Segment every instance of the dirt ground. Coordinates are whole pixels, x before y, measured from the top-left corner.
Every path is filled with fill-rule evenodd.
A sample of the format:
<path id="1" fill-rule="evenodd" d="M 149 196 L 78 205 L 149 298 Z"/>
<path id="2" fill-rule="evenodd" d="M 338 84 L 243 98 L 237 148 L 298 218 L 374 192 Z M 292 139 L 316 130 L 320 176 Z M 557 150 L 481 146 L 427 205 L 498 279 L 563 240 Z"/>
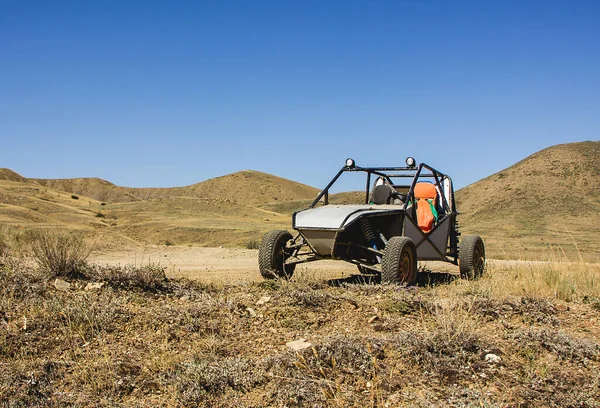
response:
<path id="1" fill-rule="evenodd" d="M 168 277 L 176 278 L 181 277 L 197 280 L 226 283 L 262 281 L 258 268 L 258 250 L 254 250 L 220 247 L 216 248 L 150 245 L 143 247 L 123 249 L 94 253 L 90 258 L 90 262 L 113 265 L 130 265 L 158 264 L 167 268 L 166 272 Z M 357 268 L 353 265 L 338 261 L 319 261 L 296 266 L 295 277 L 306 277 L 317 276 L 323 279 L 333 279 L 344 278 L 357 274 Z M 420 268 L 435 272 L 457 274 L 459 270 L 456 266 L 442 262 L 421 262 Z M 526 261 L 510 261 L 489 260 L 488 263 L 508 265 L 515 263 L 521 264 Z M 536 261 L 527 261 L 532 263 Z"/>
<path id="2" fill-rule="evenodd" d="M 95 263 L 114 265 L 141 265 L 150 263 L 165 266 L 167 275 L 174 278 L 183 277 L 198 280 L 227 283 L 258 281 L 262 280 L 258 268 L 258 250 L 216 247 L 218 248 L 172 246 L 159 246 L 154 245 L 141 248 L 131 248 L 92 254 L 89 260 Z M 313 274 L 323 275 L 323 278 L 333 278 L 346 277 L 357 272 L 356 267 L 345 262 L 329 261 L 319 261 L 304 265 L 299 265 L 296 270 L 296 275 L 301 276 Z"/>

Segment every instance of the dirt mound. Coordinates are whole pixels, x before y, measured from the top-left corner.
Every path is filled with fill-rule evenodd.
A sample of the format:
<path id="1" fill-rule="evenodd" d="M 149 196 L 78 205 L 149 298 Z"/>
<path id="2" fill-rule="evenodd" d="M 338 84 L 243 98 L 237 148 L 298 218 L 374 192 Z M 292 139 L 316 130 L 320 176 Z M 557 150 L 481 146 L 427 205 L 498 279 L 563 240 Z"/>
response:
<path id="1" fill-rule="evenodd" d="M 508 168 L 457 191 L 457 200 L 461 214 L 460 221 L 464 231 L 477 233 L 488 238 L 494 244 L 492 250 L 495 255 L 508 254 L 512 257 L 530 250 L 548 250 L 553 246 L 561 257 L 564 250 L 570 257 L 577 256 L 576 252 L 580 251 L 587 257 L 597 260 L 600 256 L 598 248 L 600 232 L 600 141 L 555 145 L 536 153 Z"/>
<path id="2" fill-rule="evenodd" d="M 0 168 L 0 180 L 12 181 L 21 182 L 26 182 L 29 180 L 28 179 L 24 177 L 10 169 L 6 168 Z"/>

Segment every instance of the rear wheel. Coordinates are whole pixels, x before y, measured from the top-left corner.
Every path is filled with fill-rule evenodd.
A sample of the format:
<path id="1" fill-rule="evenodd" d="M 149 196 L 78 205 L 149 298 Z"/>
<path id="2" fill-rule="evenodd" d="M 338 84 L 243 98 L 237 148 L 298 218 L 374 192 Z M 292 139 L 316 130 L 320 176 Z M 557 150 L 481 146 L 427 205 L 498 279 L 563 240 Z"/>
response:
<path id="1" fill-rule="evenodd" d="M 277 278 L 290 279 L 294 273 L 295 265 L 285 265 L 285 261 L 291 254 L 285 250 L 287 242 L 292 239 L 292 235 L 288 231 L 282 230 L 275 230 L 267 233 L 263 238 L 259 248 L 259 269 L 263 278 L 268 279 L 275 279 Z"/>
<path id="2" fill-rule="evenodd" d="M 414 285 L 417 280 L 417 259 L 415 246 L 413 242 L 410 238 L 397 236 L 389 239 L 384 251 L 382 259 L 382 282 L 387 283 L 404 283 L 407 285 Z"/>
<path id="3" fill-rule="evenodd" d="M 470 280 L 479 278 L 483 274 L 485 266 L 485 249 L 483 241 L 480 236 L 472 235 L 468 235 L 463 237 L 462 237 L 459 249 L 459 268 L 461 277 Z"/>

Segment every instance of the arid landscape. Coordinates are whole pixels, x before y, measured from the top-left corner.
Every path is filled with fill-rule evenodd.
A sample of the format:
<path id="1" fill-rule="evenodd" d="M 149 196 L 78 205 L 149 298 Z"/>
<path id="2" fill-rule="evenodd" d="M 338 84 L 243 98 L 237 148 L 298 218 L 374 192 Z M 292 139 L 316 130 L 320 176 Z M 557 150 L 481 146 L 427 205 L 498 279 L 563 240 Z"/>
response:
<path id="1" fill-rule="evenodd" d="M 271 175 L 254 171 L 244 171 L 216 178 L 185 187 L 165 188 L 135 188 L 121 187 L 100 179 L 27 179 L 7 168 L 0 171 L 0 221 L 9 229 L 51 228 L 56 227 L 79 230 L 94 240 L 94 246 L 99 251 L 130 249 L 137 252 L 146 245 L 170 245 L 199 247 L 251 247 L 267 230 L 291 228 L 291 213 L 307 207 L 318 193 L 318 189 Z M 459 190 L 457 194 L 460 228 L 465 233 L 475 233 L 485 238 L 489 257 L 500 259 L 559 260 L 599 262 L 600 258 L 600 142 L 583 142 L 554 146 L 539 152 L 506 169 Z M 361 195 L 342 194 L 332 197 L 332 202 L 350 202 Z"/>
<path id="2" fill-rule="evenodd" d="M 356 274 L 356 266 L 330 261 L 302 265 L 292 280 L 263 281 L 258 271 L 257 250 L 262 234 L 271 229 L 289 229 L 291 212 L 307 207 L 319 189 L 260 172 L 244 171 L 183 187 L 149 189 L 121 187 L 100 179 L 28 179 L 7 168 L 0 171 L 0 403 L 4 406 L 65 406 L 356 407 L 503 406 L 600 407 L 600 141 L 551 146 L 507 168 L 456 192 L 461 230 L 484 237 L 489 260 L 483 277 L 475 281 L 460 280 L 454 266 L 421 263 L 418 286 L 382 285 Z M 356 195 L 350 192 L 332 197 L 332 202 L 351 202 Z"/>

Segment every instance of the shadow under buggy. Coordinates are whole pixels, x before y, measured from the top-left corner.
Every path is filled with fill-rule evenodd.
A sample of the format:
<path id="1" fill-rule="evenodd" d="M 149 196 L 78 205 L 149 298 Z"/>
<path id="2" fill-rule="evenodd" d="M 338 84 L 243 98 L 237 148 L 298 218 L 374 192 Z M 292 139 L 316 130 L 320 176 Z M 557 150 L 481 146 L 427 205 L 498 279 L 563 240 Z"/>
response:
<path id="1" fill-rule="evenodd" d="M 297 264 L 326 259 L 342 260 L 357 265 L 360 273 L 381 275 L 381 282 L 414 284 L 417 280 L 417 260 L 442 261 L 458 265 L 461 277 L 471 279 L 479 277 L 483 272 L 485 264 L 485 248 L 481 237 L 473 235 L 460 236 L 454 192 L 450 177 L 423 163 L 417 165 L 410 156 L 406 161 L 406 167 L 358 167 L 352 159 L 348 159 L 345 164 L 325 188 L 318 195 L 309 208 L 293 214 L 292 226 L 297 232 L 295 236 L 284 230 L 271 231 L 264 236 L 259 249 L 259 266 L 261 275 L 267 279 L 291 277 Z M 348 172 L 364 173 L 366 181 L 363 204 L 331 204 L 329 191 L 342 175 Z"/>

